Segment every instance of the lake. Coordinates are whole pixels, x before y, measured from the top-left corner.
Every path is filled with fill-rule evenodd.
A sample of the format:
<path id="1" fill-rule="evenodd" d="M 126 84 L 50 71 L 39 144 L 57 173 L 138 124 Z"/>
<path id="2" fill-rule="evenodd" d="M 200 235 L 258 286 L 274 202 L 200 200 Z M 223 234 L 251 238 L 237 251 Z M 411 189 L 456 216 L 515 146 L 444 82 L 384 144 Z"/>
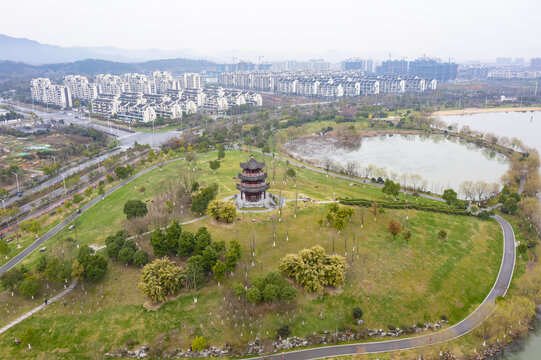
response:
<path id="1" fill-rule="evenodd" d="M 524 142 L 525 145 L 535 148 L 541 154 L 541 111 L 533 112 L 484 113 L 465 115 L 439 116 L 439 118 L 449 124 L 457 123 L 460 127 L 467 124 L 471 129 L 486 132 L 490 132 L 499 136 L 516 137 Z M 536 360 L 540 358 L 541 350 L 541 319 L 536 315 L 535 329 L 524 339 L 517 344 L 506 349 L 505 353 L 497 358 L 499 360 Z"/>
<path id="2" fill-rule="evenodd" d="M 506 112 L 484 113 L 465 115 L 459 115 L 439 116 L 438 118 L 449 124 L 457 123 L 460 127 L 467 124 L 471 129 L 494 134 L 500 136 L 515 137 L 523 141 L 527 146 L 536 148 L 541 154 L 541 111 L 535 111 L 533 112 Z"/>
<path id="3" fill-rule="evenodd" d="M 498 182 L 500 178 L 508 169 L 508 159 L 503 155 L 464 141 L 441 135 L 406 135 L 388 134 L 361 139 L 358 145 L 351 147 L 342 147 L 337 139 L 329 136 L 318 136 L 293 140 L 284 145 L 296 157 L 318 162 L 327 157 L 344 169 L 348 162 L 355 161 L 358 165 L 358 172 L 362 175 L 363 169 L 370 164 L 385 168 L 389 178 L 393 171 L 403 180 L 403 174 L 419 174 L 426 182 L 425 190 L 442 193 L 444 189 L 452 188 L 458 191 L 461 183 L 467 180 L 493 183 Z"/>

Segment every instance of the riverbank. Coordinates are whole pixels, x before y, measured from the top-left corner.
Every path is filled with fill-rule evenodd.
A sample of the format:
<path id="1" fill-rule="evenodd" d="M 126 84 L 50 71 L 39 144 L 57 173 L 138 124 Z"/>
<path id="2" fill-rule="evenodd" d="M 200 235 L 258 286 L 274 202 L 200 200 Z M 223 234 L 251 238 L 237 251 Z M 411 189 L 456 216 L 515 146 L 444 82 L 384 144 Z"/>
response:
<path id="1" fill-rule="evenodd" d="M 448 110 L 443 110 L 434 112 L 430 115 L 436 116 L 457 115 L 464 115 L 482 113 L 505 112 L 518 112 L 537 111 L 541 111 L 541 107 L 501 107 L 499 108 L 471 108 Z"/>

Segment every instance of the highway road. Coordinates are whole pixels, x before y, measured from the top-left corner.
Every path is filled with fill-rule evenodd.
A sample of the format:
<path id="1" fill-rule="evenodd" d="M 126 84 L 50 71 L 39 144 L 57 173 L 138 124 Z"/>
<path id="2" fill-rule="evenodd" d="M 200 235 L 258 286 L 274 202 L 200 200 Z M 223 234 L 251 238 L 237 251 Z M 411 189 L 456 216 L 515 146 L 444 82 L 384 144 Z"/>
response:
<path id="1" fill-rule="evenodd" d="M 80 213 L 76 212 L 70 215 L 43 236 L 37 240 L 14 257 L 0 268 L 0 276 L 16 265 L 25 258 L 37 249 L 42 247 L 45 242 L 55 235 L 72 221 L 104 198 L 118 189 L 161 165 L 181 160 L 181 158 L 169 160 L 163 163 L 154 165 L 142 171 L 119 183 L 110 189 L 102 196 L 98 196 L 80 208 Z"/>
<path id="2" fill-rule="evenodd" d="M 182 132 L 173 130 L 165 132 L 152 133 L 142 132 L 130 132 L 93 123 L 87 118 L 76 119 L 72 113 L 57 111 L 46 112 L 37 110 L 32 111 L 47 123 L 53 119 L 58 120 L 62 120 L 67 124 L 72 123 L 81 126 L 90 127 L 106 133 L 119 140 L 119 147 L 107 153 L 83 162 L 65 170 L 35 187 L 31 189 L 26 190 L 24 194 L 30 194 L 41 190 L 61 181 L 63 177 L 67 177 L 74 173 L 103 161 L 110 157 L 120 153 L 133 146 L 136 142 L 140 144 L 148 144 L 154 147 L 158 146 L 173 138 L 178 138 Z M 5 200 L 5 206 L 10 206 L 17 198 L 16 191 L 13 191 L 10 197 Z M 10 104 L 16 109 L 22 112 L 28 112 L 33 110 L 26 107 Z"/>

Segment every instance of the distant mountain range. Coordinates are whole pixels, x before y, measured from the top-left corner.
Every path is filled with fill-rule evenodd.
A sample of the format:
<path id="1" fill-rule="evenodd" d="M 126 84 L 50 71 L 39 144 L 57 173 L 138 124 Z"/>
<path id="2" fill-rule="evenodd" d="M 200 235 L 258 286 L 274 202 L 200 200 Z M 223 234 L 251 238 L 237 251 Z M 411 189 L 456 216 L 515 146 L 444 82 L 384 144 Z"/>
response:
<path id="1" fill-rule="evenodd" d="M 8 61 L 0 61 L 0 79 L 23 80 L 38 77 L 48 77 L 52 79 L 56 79 L 62 76 L 70 74 L 93 75 L 100 73 L 106 73 L 119 74 L 131 72 L 149 72 L 157 70 L 165 71 L 169 71 L 173 73 L 192 72 L 199 72 L 214 69 L 215 63 L 205 60 L 199 60 L 178 58 L 178 59 L 155 60 L 136 63 L 130 63 L 91 59 L 75 61 L 73 62 L 52 64 L 32 65 L 21 62 Z"/>
<path id="2" fill-rule="evenodd" d="M 43 44 L 36 41 L 24 38 L 16 38 L 0 34 L 0 60 L 8 60 L 36 65 L 52 63 L 62 63 L 88 59 L 94 59 L 125 62 L 140 62 L 152 60 L 179 58 L 190 58 L 194 59 L 201 58 L 196 53 L 189 49 L 179 50 L 161 50 L 157 49 L 139 50 L 129 50 L 110 47 L 64 47 L 53 45 Z"/>

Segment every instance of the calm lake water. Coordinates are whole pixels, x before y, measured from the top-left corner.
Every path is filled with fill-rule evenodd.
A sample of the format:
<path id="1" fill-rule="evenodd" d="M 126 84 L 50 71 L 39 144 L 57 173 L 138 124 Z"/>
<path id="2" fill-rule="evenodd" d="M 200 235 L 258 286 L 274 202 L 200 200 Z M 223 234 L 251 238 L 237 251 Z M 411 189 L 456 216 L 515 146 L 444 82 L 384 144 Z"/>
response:
<path id="1" fill-rule="evenodd" d="M 491 113 L 451 116 L 440 116 L 439 118 L 449 124 L 457 123 L 459 126 L 468 125 L 471 129 L 493 133 L 499 136 L 516 137 L 522 140 L 526 145 L 537 149 L 541 154 L 541 111 L 534 112 L 524 112 Z M 537 360 L 541 358 L 541 319 L 537 315 L 535 323 L 535 329 L 524 339 L 517 344 L 508 348 L 503 355 L 497 358 L 497 360 Z"/>
<path id="2" fill-rule="evenodd" d="M 510 138 L 515 137 L 523 141 L 526 145 L 537 149 L 541 154 L 541 111 L 533 112 L 518 112 L 496 113 L 487 113 L 464 115 L 440 116 L 439 118 L 449 124 L 457 123 L 460 127 L 467 124 L 471 129 L 480 131 L 493 133 L 499 136 L 506 136 Z"/>
<path id="3" fill-rule="evenodd" d="M 381 135 L 368 138 L 363 138 L 358 146 L 345 148 L 340 146 L 335 138 L 323 136 L 307 139 L 295 139 L 285 145 L 295 156 L 318 162 L 327 157 L 343 167 L 350 161 L 356 161 L 359 165 L 359 171 L 362 175 L 362 168 L 370 164 L 385 168 L 388 174 L 394 172 L 400 175 L 405 174 L 418 174 L 428 182 L 426 189 L 441 194 L 445 188 L 452 188 L 458 191 L 461 183 L 467 180 L 476 181 L 481 180 L 490 183 L 498 182 L 500 177 L 504 174 L 508 167 L 508 159 L 499 153 L 495 153 L 471 143 L 438 135 L 433 136 L 411 135 Z"/>

